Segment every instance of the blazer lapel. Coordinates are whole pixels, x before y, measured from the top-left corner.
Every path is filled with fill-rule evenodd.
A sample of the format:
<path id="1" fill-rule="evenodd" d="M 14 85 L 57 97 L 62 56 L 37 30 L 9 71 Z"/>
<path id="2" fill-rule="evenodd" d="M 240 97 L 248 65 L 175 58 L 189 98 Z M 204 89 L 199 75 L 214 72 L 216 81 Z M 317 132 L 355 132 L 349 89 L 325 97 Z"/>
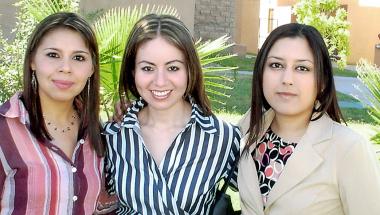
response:
<path id="1" fill-rule="evenodd" d="M 332 134 L 332 120 L 326 116 L 322 116 L 321 118 L 315 121 L 311 121 L 308 127 L 304 136 L 302 137 L 295 150 L 287 162 L 282 173 L 273 188 L 270 192 L 265 207 L 268 208 L 282 195 L 304 180 L 308 176 L 313 173 L 316 168 L 323 162 L 323 159 L 314 148 L 315 144 L 321 143 L 327 139 L 331 138 Z"/>
<path id="2" fill-rule="evenodd" d="M 249 195 L 248 199 L 254 200 L 250 206 L 255 209 L 255 214 L 259 215 L 263 214 L 263 202 L 262 195 L 260 190 L 256 166 L 253 159 L 251 155 L 256 147 L 256 143 L 250 146 L 248 155 L 241 155 L 244 156 L 248 156 L 247 162 L 241 162 L 239 165 L 239 171 L 250 170 L 254 171 L 247 171 L 246 176 L 243 180 L 246 180 L 242 183 L 252 185 L 247 187 Z M 267 130 L 270 126 L 275 115 L 274 110 L 270 109 L 264 113 L 264 122 L 261 136 L 264 135 Z M 244 116 L 239 125 L 244 129 L 244 124 L 248 131 L 249 123 L 250 109 Z M 242 140 L 243 144 L 247 141 L 248 133 Z M 242 190 L 238 192 L 243 192 Z M 241 148 L 244 149 L 244 147 Z"/>
<path id="3" fill-rule="evenodd" d="M 245 185 L 243 189 L 245 189 L 239 191 L 241 195 L 244 195 L 244 199 L 248 202 L 244 203 L 248 205 L 250 209 L 254 210 L 255 214 L 260 215 L 258 214 L 263 214 L 263 205 L 262 196 L 260 191 L 257 173 L 256 167 L 250 153 L 248 154 L 242 154 L 240 159 L 246 161 L 242 162 L 239 162 L 238 181 L 243 184 Z M 246 137 L 249 135 L 247 135 L 241 140 L 246 141 Z M 243 172 L 244 170 L 244 174 L 240 174 Z M 238 189 L 241 189 L 240 185 Z"/>

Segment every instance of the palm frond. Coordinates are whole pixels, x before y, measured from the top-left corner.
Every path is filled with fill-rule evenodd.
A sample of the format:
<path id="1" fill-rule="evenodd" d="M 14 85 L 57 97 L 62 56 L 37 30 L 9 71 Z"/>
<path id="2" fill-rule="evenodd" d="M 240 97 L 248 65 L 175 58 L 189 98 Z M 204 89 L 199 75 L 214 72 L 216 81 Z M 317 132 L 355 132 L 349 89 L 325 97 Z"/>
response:
<path id="1" fill-rule="evenodd" d="M 210 98 L 210 100 L 220 104 L 224 104 L 223 100 L 229 97 L 228 91 L 232 89 L 231 85 L 233 81 L 225 76 L 227 75 L 219 72 L 226 71 L 231 71 L 237 69 L 237 67 L 227 67 L 221 66 L 217 63 L 230 58 L 237 55 L 232 54 L 228 54 L 227 51 L 233 44 L 228 42 L 230 38 L 226 34 L 214 40 L 203 42 L 200 38 L 195 44 L 201 62 L 202 68 L 204 74 L 206 90 Z"/>
<path id="2" fill-rule="evenodd" d="M 22 3 L 37 21 L 40 21 L 49 15 L 58 12 L 66 11 L 67 12 L 75 12 L 77 13 L 79 9 L 79 0 L 56 0 L 52 1 L 40 0 L 35 0 L 31 1 L 23 1 Z"/>
<path id="3" fill-rule="evenodd" d="M 377 124 L 380 124 L 380 68 L 373 64 L 371 64 L 367 61 L 363 59 L 361 59 L 357 65 L 358 78 L 365 84 L 370 92 L 370 94 L 365 94 L 366 98 L 371 102 L 372 106 L 368 107 L 370 111 L 369 110 L 369 114 L 374 120 Z M 374 141 L 374 142 L 380 144 L 380 132 L 378 132 L 375 136 L 370 139 Z"/>
<path id="4" fill-rule="evenodd" d="M 102 96 L 105 103 L 110 102 L 108 105 L 104 105 L 104 107 L 113 107 L 114 103 L 118 99 L 117 88 L 119 84 L 119 74 L 121 62 L 121 58 L 128 38 L 131 31 L 136 22 L 142 17 L 150 13 L 167 14 L 178 17 L 178 14 L 175 8 L 167 6 L 153 6 L 140 4 L 140 6 L 129 7 L 125 8 L 114 8 L 109 10 L 98 19 L 95 22 L 93 27 L 98 40 L 100 58 L 101 82 L 104 89 Z M 105 111 L 107 112 L 112 108 L 106 108 Z"/>

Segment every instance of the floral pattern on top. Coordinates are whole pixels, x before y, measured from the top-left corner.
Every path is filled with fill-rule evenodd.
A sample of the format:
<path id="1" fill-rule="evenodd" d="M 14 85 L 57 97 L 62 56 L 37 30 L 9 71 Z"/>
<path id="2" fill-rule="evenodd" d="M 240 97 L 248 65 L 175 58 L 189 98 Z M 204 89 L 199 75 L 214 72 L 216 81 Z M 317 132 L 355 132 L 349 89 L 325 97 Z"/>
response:
<path id="1" fill-rule="evenodd" d="M 253 158 L 256 167 L 260 189 L 262 195 L 264 206 L 270 192 L 279 178 L 284 169 L 286 163 L 289 158 L 292 154 L 297 144 L 298 143 L 289 143 L 285 142 L 282 138 L 277 135 L 269 128 L 265 134 L 260 140 L 251 154 Z"/>

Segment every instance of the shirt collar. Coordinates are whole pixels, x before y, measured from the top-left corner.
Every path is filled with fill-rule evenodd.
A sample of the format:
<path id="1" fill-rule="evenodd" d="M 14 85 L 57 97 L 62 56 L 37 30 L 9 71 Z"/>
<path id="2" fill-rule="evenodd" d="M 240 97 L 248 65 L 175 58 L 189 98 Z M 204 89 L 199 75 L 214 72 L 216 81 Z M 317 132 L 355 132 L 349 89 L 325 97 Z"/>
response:
<path id="1" fill-rule="evenodd" d="M 10 99 L 0 106 L 0 115 L 1 115 L 7 118 L 19 118 L 20 122 L 23 124 L 29 124 L 29 116 L 27 111 L 21 99 L 20 100 L 22 93 L 18 92 L 19 93 L 14 94 Z"/>
<path id="2" fill-rule="evenodd" d="M 193 97 L 189 97 L 189 101 L 190 101 L 192 107 L 191 116 L 189 121 L 185 127 L 186 128 L 191 126 L 195 124 L 199 125 L 202 129 L 203 130 L 208 133 L 215 133 L 217 130 L 215 126 L 215 118 L 212 116 L 214 115 L 206 116 L 203 112 L 194 101 Z M 128 108 L 126 113 L 122 121 L 121 126 L 121 127 L 132 128 L 136 126 L 140 128 L 137 117 L 138 112 L 142 110 L 147 104 L 141 97 L 140 98 L 132 103 L 131 107 Z"/>

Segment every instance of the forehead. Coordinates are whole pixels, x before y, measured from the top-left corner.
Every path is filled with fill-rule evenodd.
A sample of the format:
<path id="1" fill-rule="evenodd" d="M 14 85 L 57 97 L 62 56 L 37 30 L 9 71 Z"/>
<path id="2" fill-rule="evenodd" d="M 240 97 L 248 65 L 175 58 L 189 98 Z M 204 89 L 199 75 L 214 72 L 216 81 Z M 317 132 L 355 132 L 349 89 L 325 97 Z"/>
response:
<path id="1" fill-rule="evenodd" d="M 162 60 L 166 59 L 175 60 L 184 60 L 184 56 L 183 52 L 167 39 L 163 37 L 159 36 L 155 38 L 144 42 L 137 48 L 137 52 L 136 59 L 153 59 Z"/>
<path id="2" fill-rule="evenodd" d="M 88 49 L 87 41 L 82 34 L 75 30 L 68 28 L 63 27 L 59 27 L 59 28 L 52 29 L 45 33 L 42 37 L 39 43 L 37 48 L 40 47 L 49 47 L 60 48 L 64 49 L 67 48 L 71 48 L 75 49 L 76 46 L 78 50 L 79 49 Z"/>
<path id="3" fill-rule="evenodd" d="M 273 56 L 278 57 L 280 57 L 286 59 L 290 58 L 291 59 L 302 59 L 309 60 L 313 62 L 314 62 L 314 54 L 312 51 L 308 42 L 305 38 L 301 37 L 286 37 L 284 38 L 278 39 L 273 45 L 269 51 L 268 56 L 269 57 Z"/>

